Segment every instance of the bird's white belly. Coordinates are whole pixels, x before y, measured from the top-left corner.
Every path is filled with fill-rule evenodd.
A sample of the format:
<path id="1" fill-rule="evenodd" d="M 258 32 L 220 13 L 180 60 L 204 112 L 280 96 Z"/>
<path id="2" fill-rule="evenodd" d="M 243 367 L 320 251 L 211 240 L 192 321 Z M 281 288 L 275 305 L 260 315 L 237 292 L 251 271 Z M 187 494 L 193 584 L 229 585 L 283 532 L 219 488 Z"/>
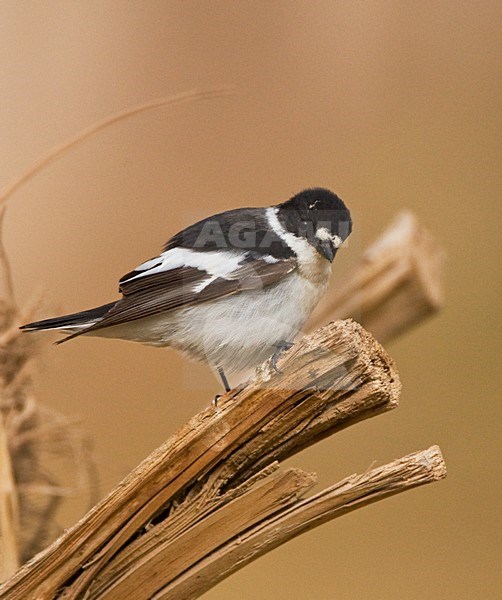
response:
<path id="1" fill-rule="evenodd" d="M 259 364 L 274 352 L 274 345 L 281 341 L 291 341 L 297 334 L 319 300 L 325 292 L 329 277 L 329 268 L 324 279 L 318 283 L 310 281 L 298 273 L 293 273 L 284 280 L 265 289 L 248 291 L 223 298 L 219 300 L 153 316 L 97 331 L 95 335 L 123 338 L 157 346 L 171 346 L 198 360 L 204 360 L 229 372 L 242 370 Z"/>

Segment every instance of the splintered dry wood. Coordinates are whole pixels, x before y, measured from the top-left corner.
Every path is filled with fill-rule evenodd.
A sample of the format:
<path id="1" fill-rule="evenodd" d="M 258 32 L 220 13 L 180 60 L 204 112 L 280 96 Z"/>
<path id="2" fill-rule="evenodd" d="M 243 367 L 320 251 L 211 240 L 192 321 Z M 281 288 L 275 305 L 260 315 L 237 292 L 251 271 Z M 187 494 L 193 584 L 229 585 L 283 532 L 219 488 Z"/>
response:
<path id="1" fill-rule="evenodd" d="M 440 450 L 436 445 L 426 450 L 414 453 L 360 475 L 353 475 L 312 497 L 300 502 L 278 515 L 274 515 L 251 528 L 210 554 L 202 561 L 175 579 L 153 596 L 151 600 L 191 600 L 198 597 L 222 580 L 255 559 L 296 536 L 319 525 L 366 505 L 397 493 L 444 478 L 446 474 L 446 469 Z M 99 598 L 111 598 L 116 596 L 99 596 Z"/>
<path id="2" fill-rule="evenodd" d="M 223 497 L 200 504 L 194 508 L 188 506 L 186 511 L 180 511 L 180 516 L 155 527 L 119 555 L 99 576 L 90 588 L 90 597 L 113 599 L 149 597 L 157 591 L 165 580 L 171 581 L 231 539 L 235 538 L 254 525 L 296 503 L 303 492 L 315 482 L 314 476 L 295 469 L 273 473 L 240 495 L 229 493 L 234 499 Z"/>
<path id="3" fill-rule="evenodd" d="M 224 533 L 227 539 L 270 515 L 266 503 L 246 523 L 246 507 L 252 505 L 251 498 L 268 498 L 253 487 L 266 485 L 262 479 L 274 472 L 272 464 L 342 428 L 395 407 L 400 393 L 400 384 L 392 360 L 378 343 L 359 325 L 350 320 L 330 324 L 303 338 L 279 360 L 280 373 L 276 373 L 266 362 L 253 380 L 226 394 L 217 405 L 203 411 L 143 462 L 101 502 L 53 544 L 17 572 L 0 593 L 1 599 L 52 598 L 80 598 L 88 591 L 91 597 L 123 597 L 145 598 L 169 584 L 173 576 L 187 569 L 177 540 L 197 524 L 204 528 L 203 518 L 219 519 L 212 513 L 222 509 L 230 499 L 235 499 L 236 513 L 224 521 L 230 526 Z M 205 540 L 206 534 L 197 536 L 194 556 L 202 556 L 224 540 L 214 530 L 211 539 Z M 286 476 L 289 486 L 285 497 L 300 494 L 311 478 L 298 474 Z M 128 573 L 135 568 L 143 583 L 146 572 L 151 590 L 136 589 Z M 271 505 L 280 506 L 280 497 L 277 481 L 270 490 Z M 123 579 L 127 580 L 128 595 L 113 596 Z M 168 570 L 149 568 L 156 560 L 171 565 Z M 169 543 L 177 550 L 167 557 Z"/>
<path id="4" fill-rule="evenodd" d="M 365 252 L 352 273 L 346 275 L 346 283 L 338 289 L 333 298 L 319 316 L 314 326 L 331 319 L 353 318 L 359 322 L 381 342 L 385 342 L 439 310 L 443 303 L 442 278 L 442 267 L 444 260 L 444 252 L 412 213 L 406 211 L 399 214 L 389 227 Z"/>

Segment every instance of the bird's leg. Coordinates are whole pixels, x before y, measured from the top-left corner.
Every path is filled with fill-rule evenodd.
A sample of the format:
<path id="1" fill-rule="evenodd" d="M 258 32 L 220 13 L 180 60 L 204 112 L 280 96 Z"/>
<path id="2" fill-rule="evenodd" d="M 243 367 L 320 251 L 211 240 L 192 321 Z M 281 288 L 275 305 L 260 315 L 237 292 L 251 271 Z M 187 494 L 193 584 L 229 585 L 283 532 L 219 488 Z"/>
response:
<path id="1" fill-rule="evenodd" d="M 222 368 L 220 367 L 217 368 L 217 369 L 223 384 L 225 391 L 225 392 L 229 392 L 231 389 L 230 384 L 229 386 L 228 380 Z"/>
<path id="2" fill-rule="evenodd" d="M 228 380 L 222 368 L 217 366 L 217 370 L 219 374 L 223 384 L 225 391 L 225 392 L 229 392 L 231 389 L 230 384 L 229 386 Z M 221 396 L 221 394 L 217 394 L 214 399 L 213 402 L 213 406 L 216 407 L 219 399 Z"/>
<path id="3" fill-rule="evenodd" d="M 283 340 L 273 345 L 277 349 L 271 357 L 270 362 L 272 367 L 277 373 L 281 373 L 277 366 L 277 362 L 279 358 L 283 352 L 290 349 L 294 344 L 293 342 L 290 342 Z"/>

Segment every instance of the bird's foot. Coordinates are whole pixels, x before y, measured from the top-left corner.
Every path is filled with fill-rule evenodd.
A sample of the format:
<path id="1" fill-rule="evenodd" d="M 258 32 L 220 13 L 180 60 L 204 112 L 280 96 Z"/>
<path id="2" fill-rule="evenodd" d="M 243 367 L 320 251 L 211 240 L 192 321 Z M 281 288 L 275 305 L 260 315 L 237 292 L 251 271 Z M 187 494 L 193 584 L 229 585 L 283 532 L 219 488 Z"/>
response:
<path id="1" fill-rule="evenodd" d="M 270 363 L 272 367 L 276 373 L 280 374 L 281 372 L 277 365 L 277 361 L 284 351 L 288 350 L 293 347 L 294 343 L 286 341 L 281 341 L 274 345 L 276 350 L 270 359 Z"/>
<path id="2" fill-rule="evenodd" d="M 217 369 L 223 384 L 225 392 L 229 392 L 231 389 L 230 385 L 226 376 L 222 368 L 221 367 L 217 367 Z"/>

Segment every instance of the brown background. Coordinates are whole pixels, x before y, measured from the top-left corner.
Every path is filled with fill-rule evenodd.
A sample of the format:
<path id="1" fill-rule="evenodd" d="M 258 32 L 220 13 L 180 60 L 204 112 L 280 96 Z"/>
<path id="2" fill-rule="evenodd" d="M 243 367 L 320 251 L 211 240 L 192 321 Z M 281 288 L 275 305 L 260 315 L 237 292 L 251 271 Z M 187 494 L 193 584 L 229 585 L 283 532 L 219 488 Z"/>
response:
<path id="1" fill-rule="evenodd" d="M 443 313 L 390 346 L 404 384 L 400 409 L 388 415 L 359 424 L 293 459 L 293 464 L 318 472 L 321 485 L 438 442 L 450 469 L 446 481 L 393 498 L 319 528 L 247 567 L 206 595 L 210 599 L 452 599 L 493 598 L 496 594 L 498 561 L 496 519 L 500 474 L 496 453 L 499 429 L 498 322 L 495 310 L 500 294 L 499 124 L 501 7 L 498 1 L 273 1 L 3 1 L 0 6 L 0 181 L 6 183 L 49 148 L 110 113 L 161 96 L 199 87 L 236 84 L 236 96 L 144 114 L 108 130 L 50 167 L 11 199 L 5 236 L 14 271 L 18 299 L 25 303 L 39 290 L 48 290 L 42 317 L 91 307 L 116 297 L 117 278 L 157 252 L 167 238 L 198 217 L 231 207 L 277 203 L 306 186 L 321 185 L 334 189 L 352 207 L 356 231 L 335 265 L 335 282 L 400 208 L 411 207 L 447 249 L 447 305 Z M 62 347 L 48 346 L 37 380 L 39 398 L 67 415 L 77 416 L 94 440 L 103 493 L 211 398 L 219 385 L 205 366 L 190 365 L 176 353 L 116 341 L 82 339 Z M 81 508 L 77 498 L 61 518 L 66 525 L 75 521 Z"/>

